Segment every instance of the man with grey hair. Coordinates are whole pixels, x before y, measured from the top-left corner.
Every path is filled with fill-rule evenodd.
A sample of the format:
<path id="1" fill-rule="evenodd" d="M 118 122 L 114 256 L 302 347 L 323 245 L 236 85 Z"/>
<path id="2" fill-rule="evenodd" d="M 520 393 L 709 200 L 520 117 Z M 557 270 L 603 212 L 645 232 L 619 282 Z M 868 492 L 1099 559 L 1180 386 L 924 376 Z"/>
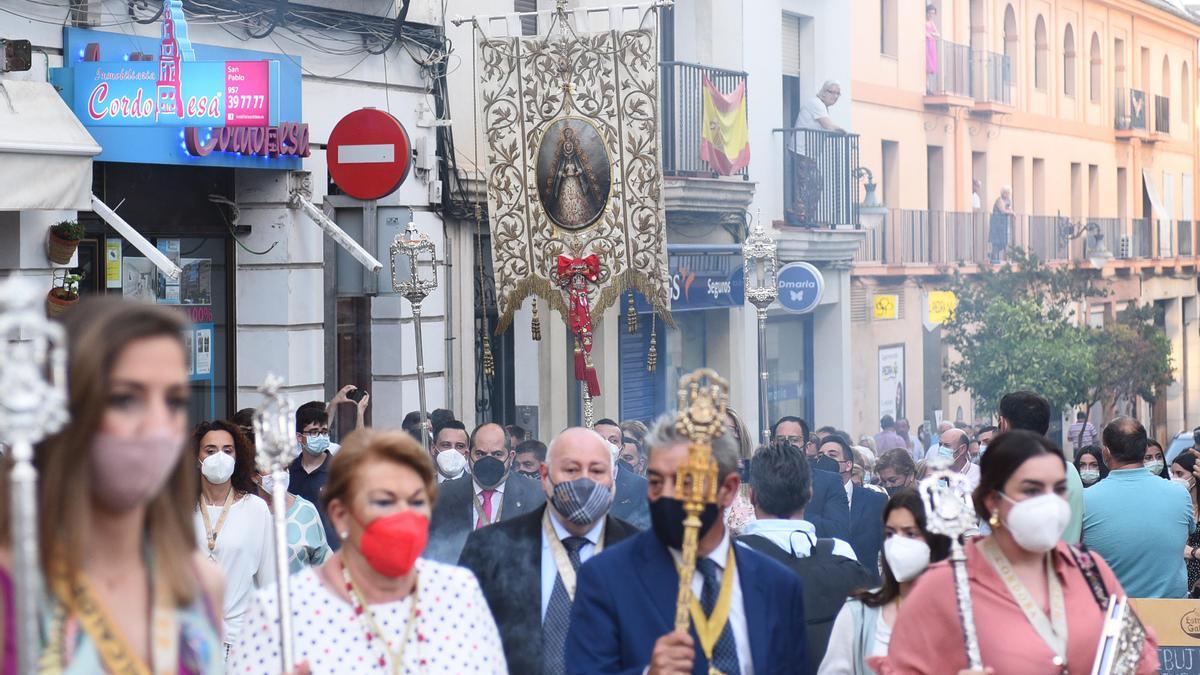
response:
<path id="1" fill-rule="evenodd" d="M 695 570 L 691 582 L 695 602 L 690 612 L 707 616 L 713 629 L 711 642 L 697 639 L 695 632 L 676 633 L 674 623 L 685 510 L 677 496 L 676 473 L 689 456 L 690 440 L 675 428 L 673 416 L 664 416 L 644 439 L 648 450 L 648 496 L 652 527 L 582 565 L 565 650 L 572 655 L 566 673 L 627 672 L 668 673 L 719 672 L 732 674 L 777 669 L 808 673 L 802 591 L 798 578 L 780 564 L 742 544 L 735 545 L 720 515 L 732 502 L 740 486 L 739 455 L 728 434 L 713 440 L 712 453 L 718 468 L 717 504 L 708 504 L 702 513 Z"/>
<path id="2" fill-rule="evenodd" d="M 474 572 L 499 628 L 509 672 L 554 675 L 564 673 L 564 647 L 578 567 L 605 548 L 635 534 L 638 530 L 609 513 L 614 494 L 613 463 L 608 442 L 593 430 L 578 427 L 565 430 L 550 442 L 545 461 L 540 468 L 540 482 L 548 503 L 532 512 L 470 534 L 458 563 Z"/>
<path id="3" fill-rule="evenodd" d="M 845 134 L 845 130 L 833 121 L 829 112 L 829 107 L 835 105 L 841 95 L 841 88 L 838 82 L 830 80 L 825 82 L 813 98 L 802 104 L 795 121 L 795 128 L 821 130 Z"/>

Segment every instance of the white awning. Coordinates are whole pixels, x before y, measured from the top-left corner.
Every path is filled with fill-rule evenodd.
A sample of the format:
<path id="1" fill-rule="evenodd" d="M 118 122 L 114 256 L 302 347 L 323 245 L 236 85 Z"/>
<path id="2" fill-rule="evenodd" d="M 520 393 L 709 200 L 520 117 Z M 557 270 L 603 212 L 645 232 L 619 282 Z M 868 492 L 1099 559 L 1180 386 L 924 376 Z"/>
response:
<path id="1" fill-rule="evenodd" d="M 1172 220 L 1170 211 L 1167 206 L 1160 197 L 1155 185 L 1151 170 L 1143 168 L 1143 180 L 1147 196 L 1150 200 L 1153 213 L 1153 218 L 1164 221 L 1168 221 Z M 1150 214 L 1145 214 L 1144 217 L 1151 218 Z"/>
<path id="2" fill-rule="evenodd" d="M 92 157 L 101 152 L 101 147 L 94 141 L 51 84 L 43 82 L 0 80 L 0 212 L 33 209 L 86 211 L 91 209 Z"/>

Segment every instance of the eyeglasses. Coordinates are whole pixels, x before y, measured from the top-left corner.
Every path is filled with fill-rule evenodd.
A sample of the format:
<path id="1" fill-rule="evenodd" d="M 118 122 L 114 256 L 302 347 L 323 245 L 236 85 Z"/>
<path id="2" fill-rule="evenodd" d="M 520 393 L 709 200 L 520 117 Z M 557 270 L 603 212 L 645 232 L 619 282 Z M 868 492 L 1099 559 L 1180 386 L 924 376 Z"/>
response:
<path id="1" fill-rule="evenodd" d="M 793 436 L 776 436 L 776 443 L 784 443 L 794 445 L 799 445 L 803 442 L 803 438 L 800 436 L 791 435 Z"/>
<path id="2" fill-rule="evenodd" d="M 304 432 L 304 435 L 308 438 L 312 439 L 317 437 L 324 436 L 329 434 L 328 428 L 324 428 L 317 430 L 313 430 Z"/>

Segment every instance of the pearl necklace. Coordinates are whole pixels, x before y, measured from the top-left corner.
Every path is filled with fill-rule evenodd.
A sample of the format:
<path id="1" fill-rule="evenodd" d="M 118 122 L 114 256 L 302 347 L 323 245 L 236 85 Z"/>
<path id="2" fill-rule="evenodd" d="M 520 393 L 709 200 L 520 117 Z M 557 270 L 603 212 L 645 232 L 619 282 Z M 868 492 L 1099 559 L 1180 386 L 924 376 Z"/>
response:
<path id="1" fill-rule="evenodd" d="M 366 638 L 369 646 L 377 638 L 383 652 L 377 664 L 382 668 L 387 668 L 389 657 L 392 662 L 391 673 L 398 674 L 403 673 L 403 659 L 407 644 L 420 614 L 418 610 L 419 592 L 418 580 L 414 579 L 411 605 L 403 636 L 398 649 L 394 652 L 390 649 L 382 629 L 361 592 L 355 583 L 346 566 L 342 560 L 342 575 L 356 620 L 361 620 L 366 630 Z"/>

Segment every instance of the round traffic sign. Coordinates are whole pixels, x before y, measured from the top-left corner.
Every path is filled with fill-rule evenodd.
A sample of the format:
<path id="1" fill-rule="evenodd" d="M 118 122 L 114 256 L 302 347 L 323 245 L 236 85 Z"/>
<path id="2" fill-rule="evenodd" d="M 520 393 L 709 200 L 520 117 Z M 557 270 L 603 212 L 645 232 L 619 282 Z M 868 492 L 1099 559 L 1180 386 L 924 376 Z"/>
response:
<path id="1" fill-rule="evenodd" d="M 778 285 L 778 299 L 781 306 L 789 312 L 801 314 L 811 312 L 819 304 L 824 286 L 823 276 L 816 267 L 806 262 L 792 262 L 781 267 L 777 273 Z"/>
<path id="2" fill-rule="evenodd" d="M 386 112 L 371 108 L 364 108 L 350 113 L 342 118 L 333 129 L 327 145 L 328 169 L 333 180 L 343 192 L 358 199 L 367 200 L 379 199 L 393 192 L 403 183 L 411 167 L 412 159 L 410 138 L 401 123 Z"/>

